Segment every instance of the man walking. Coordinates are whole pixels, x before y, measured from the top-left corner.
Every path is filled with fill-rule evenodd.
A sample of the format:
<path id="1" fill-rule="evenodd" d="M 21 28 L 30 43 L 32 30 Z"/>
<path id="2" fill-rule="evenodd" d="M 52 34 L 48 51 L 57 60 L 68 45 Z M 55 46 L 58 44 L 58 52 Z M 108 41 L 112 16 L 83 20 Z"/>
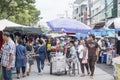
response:
<path id="1" fill-rule="evenodd" d="M 89 39 L 87 43 L 88 51 L 88 61 L 91 73 L 90 75 L 92 79 L 94 75 L 95 65 L 95 64 L 97 60 L 98 47 L 98 43 L 96 42 L 95 41 L 95 36 L 93 35 L 89 35 Z"/>
<path id="2" fill-rule="evenodd" d="M 10 37 L 10 34 L 8 32 L 4 32 L 6 33 L 3 33 L 3 39 L 5 42 L 3 46 L 2 47 L 2 51 L 3 51 L 1 63 L 2 67 L 2 71 L 4 80 L 12 80 L 12 69 L 15 65 L 15 51 L 16 49 L 15 44 Z"/>

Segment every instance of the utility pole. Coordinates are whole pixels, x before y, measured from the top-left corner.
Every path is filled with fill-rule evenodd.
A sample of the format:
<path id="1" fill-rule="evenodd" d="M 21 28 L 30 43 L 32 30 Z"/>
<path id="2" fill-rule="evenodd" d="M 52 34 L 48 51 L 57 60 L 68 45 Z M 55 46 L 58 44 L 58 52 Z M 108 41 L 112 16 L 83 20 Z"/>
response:
<path id="1" fill-rule="evenodd" d="M 105 28 L 107 28 L 107 0 L 105 0 Z"/>
<path id="2" fill-rule="evenodd" d="M 91 0 L 88 0 L 88 4 L 89 12 L 89 17 L 90 27 L 92 25 L 92 21 L 91 12 L 91 3 L 92 5 Z"/>

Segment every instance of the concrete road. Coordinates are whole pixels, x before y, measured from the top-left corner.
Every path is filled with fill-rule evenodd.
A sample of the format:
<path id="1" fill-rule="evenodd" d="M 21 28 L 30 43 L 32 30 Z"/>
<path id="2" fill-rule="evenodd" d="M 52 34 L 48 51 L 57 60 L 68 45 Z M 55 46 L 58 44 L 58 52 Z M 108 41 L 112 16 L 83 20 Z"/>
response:
<path id="1" fill-rule="evenodd" d="M 90 78 L 89 76 L 82 77 L 81 78 L 79 73 L 79 75 L 77 74 L 76 76 L 64 75 L 50 75 L 49 72 L 49 67 L 50 66 L 46 65 L 43 72 L 41 72 L 43 73 L 39 75 L 37 72 L 37 68 L 35 64 L 32 68 L 32 72 L 31 72 L 30 76 L 28 76 L 24 78 L 18 79 L 21 80 L 91 80 Z M 97 67 L 96 67 L 94 79 L 91 79 L 94 80 L 114 80 L 112 76 L 106 72 L 101 69 Z M 13 75 L 13 80 L 18 80 L 16 78 L 16 74 Z"/>

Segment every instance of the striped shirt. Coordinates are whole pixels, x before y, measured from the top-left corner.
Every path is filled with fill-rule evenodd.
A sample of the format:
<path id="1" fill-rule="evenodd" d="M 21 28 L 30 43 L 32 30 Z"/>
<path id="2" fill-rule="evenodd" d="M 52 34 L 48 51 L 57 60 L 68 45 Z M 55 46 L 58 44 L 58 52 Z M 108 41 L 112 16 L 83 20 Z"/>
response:
<path id="1" fill-rule="evenodd" d="M 15 66 L 15 57 L 16 47 L 14 42 L 10 39 L 9 41 L 4 44 L 2 48 L 3 54 L 2 55 L 1 64 L 2 66 L 7 67 L 9 63 L 10 54 L 13 54 L 13 60 L 10 66 L 13 67 Z"/>

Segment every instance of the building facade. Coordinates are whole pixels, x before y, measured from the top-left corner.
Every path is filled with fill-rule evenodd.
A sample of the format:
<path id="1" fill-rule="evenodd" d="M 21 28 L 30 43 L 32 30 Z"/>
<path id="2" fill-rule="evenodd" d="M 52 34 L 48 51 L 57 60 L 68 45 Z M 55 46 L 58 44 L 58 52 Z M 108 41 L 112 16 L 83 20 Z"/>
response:
<path id="1" fill-rule="evenodd" d="M 78 20 L 79 21 L 83 22 L 83 23 L 87 24 L 87 17 L 88 19 L 87 8 L 88 10 L 87 2 L 88 4 L 87 0 L 77 0 L 73 3 L 77 5 L 75 6 L 74 7 L 73 14 L 73 18 Z"/>
<path id="2" fill-rule="evenodd" d="M 75 3 L 76 5 L 76 3 L 79 4 L 78 10 L 79 8 L 80 10 L 78 11 L 77 15 L 78 14 L 80 15 L 72 18 L 75 18 L 80 19 L 81 22 L 88 23 L 86 24 L 92 26 L 90 27 L 94 27 L 98 24 L 100 25 L 98 26 L 103 26 L 105 23 L 107 18 L 108 22 L 109 20 L 117 17 L 120 17 L 120 9 L 117 7 L 120 7 L 120 0 L 76 0 Z M 84 5 L 84 9 L 86 6 L 86 8 L 85 12 L 84 10 L 81 10 L 81 8 L 83 9 L 82 4 L 83 6 L 83 2 L 85 6 Z M 84 13 L 82 14 L 86 16 L 81 16 L 83 15 L 80 13 Z M 81 18 L 83 17 L 83 19 Z"/>

